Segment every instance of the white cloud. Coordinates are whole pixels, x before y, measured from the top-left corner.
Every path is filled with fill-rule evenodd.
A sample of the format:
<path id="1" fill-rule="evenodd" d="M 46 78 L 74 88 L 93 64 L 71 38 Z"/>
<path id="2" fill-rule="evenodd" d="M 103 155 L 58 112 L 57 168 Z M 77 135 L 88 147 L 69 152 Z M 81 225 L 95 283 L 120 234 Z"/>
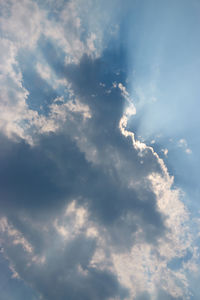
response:
<path id="1" fill-rule="evenodd" d="M 30 48 L 35 46 L 41 33 L 42 29 L 43 21 L 45 18 L 45 12 L 40 10 L 35 2 L 27 0 L 18 1 L 12 0 L 9 6 L 8 12 L 0 16 L 0 29 L 3 36 L 8 39 L 15 43 L 16 47 L 26 47 Z"/>
<path id="2" fill-rule="evenodd" d="M 46 65 L 45 66 L 39 63 L 37 63 L 36 67 L 39 74 L 40 74 L 41 78 L 45 79 L 46 80 L 50 79 L 51 75 L 51 71 L 49 67 Z"/>
<path id="3" fill-rule="evenodd" d="M 64 212 L 55 213 L 52 218 L 45 221 L 30 219 L 20 219 L 23 225 L 21 231 L 5 218 L 1 219 L 0 225 L 2 236 L 1 241 L 10 261 L 13 272 L 29 282 L 35 281 L 34 277 L 44 280 L 45 276 L 41 277 L 41 270 L 48 275 L 48 270 L 56 275 L 58 271 L 58 266 L 52 262 L 56 256 L 61 265 L 65 260 L 65 254 L 76 239 L 80 236 L 85 240 L 95 242 L 97 246 L 88 258 L 88 251 L 87 246 L 83 264 L 79 263 L 76 271 L 83 276 L 88 276 L 88 271 L 84 264 L 89 268 L 94 267 L 98 270 L 105 270 L 113 272 L 122 284 L 130 289 L 130 300 L 144 290 L 152 294 L 152 299 L 156 299 L 158 286 L 176 298 L 189 299 L 188 279 L 184 270 L 197 271 L 197 249 L 192 249 L 193 238 L 189 229 L 189 215 L 181 199 L 181 191 L 173 187 L 173 178 L 169 175 L 166 165 L 152 147 L 148 146 L 142 141 L 135 139 L 134 133 L 127 130 L 128 118 L 136 114 L 136 109 L 125 86 L 115 82 L 110 90 L 106 90 L 110 95 L 113 88 L 118 88 L 124 100 L 124 112 L 119 123 L 121 134 L 131 140 L 133 152 L 130 160 L 120 152 L 120 144 L 113 144 L 109 141 L 102 146 L 100 137 L 105 137 L 109 129 L 105 128 L 105 136 L 100 123 L 96 129 L 91 107 L 75 94 L 67 80 L 58 78 L 55 71 L 39 57 L 35 67 L 40 77 L 56 90 L 61 86 L 65 90 L 48 106 L 49 111 L 48 115 L 43 115 L 29 108 L 27 102 L 29 92 L 23 85 L 23 78 L 17 58 L 20 49 L 24 48 L 28 51 L 33 51 L 41 35 L 52 40 L 59 47 L 64 51 L 65 59 L 65 64 L 72 63 L 78 64 L 83 54 L 88 54 L 94 58 L 100 56 L 101 48 L 96 48 L 101 42 L 102 37 L 98 33 L 98 28 L 89 28 L 87 34 L 84 16 L 80 15 L 83 7 L 90 12 L 90 4 L 78 0 L 66 2 L 57 18 L 47 19 L 48 10 L 43 10 L 33 1 L 25 0 L 21 2 L 11 1 L 10 6 L 6 4 L 0 19 L 0 24 L 3 37 L 0 41 L 1 51 L 0 65 L 1 69 L 0 82 L 1 87 L 0 104 L 0 130 L 12 139 L 15 135 L 26 139 L 29 143 L 33 143 L 35 135 L 48 133 L 63 130 L 75 143 L 79 151 L 94 169 L 99 170 L 113 182 L 113 178 L 119 180 L 119 191 L 124 190 L 137 196 L 142 204 L 141 211 L 124 211 L 114 224 L 107 227 L 96 218 L 92 216 L 89 205 L 82 205 L 77 201 L 73 201 L 69 204 Z M 162 236 L 158 236 L 154 242 L 150 242 L 147 235 L 155 230 L 154 220 L 148 223 L 142 214 L 146 210 L 145 205 L 152 201 L 148 196 L 152 193 L 156 200 L 156 207 L 152 208 L 163 218 L 166 229 Z M 168 263 L 175 258 L 182 259 L 189 249 L 193 255 L 191 260 L 185 263 L 176 271 L 170 269 Z M 178 143 L 187 153 L 191 153 L 186 140 L 182 138 Z M 37 237 L 42 237 L 41 250 L 37 250 L 37 243 L 32 236 L 33 231 Z M 61 287 L 70 282 L 66 269 L 63 274 Z M 155 88 L 153 83 L 150 87 L 151 101 L 156 100 L 153 96 Z M 129 244 L 126 250 L 120 248 L 128 239 Z M 138 89 L 138 94 L 143 101 L 146 96 Z M 55 9 L 59 9 L 59 3 L 55 4 L 49 2 Z M 78 260 L 82 259 L 81 255 L 78 248 Z M 100 83 L 100 88 L 105 88 L 105 84 Z M 167 149 L 163 149 L 163 153 L 167 156 Z M 101 185 L 97 193 L 103 192 Z M 142 191 L 148 195 L 143 197 Z M 68 92 L 67 98 L 64 92 Z M 92 190 L 92 186 L 86 187 Z"/>
<path id="4" fill-rule="evenodd" d="M 160 166 L 163 171 L 163 175 L 152 173 L 148 178 L 152 185 L 152 189 L 156 195 L 158 208 L 166 217 L 165 225 L 167 226 L 168 230 L 167 236 L 163 239 L 161 238 L 156 246 L 149 245 L 138 241 L 132 249 L 130 253 L 119 255 L 114 254 L 113 258 L 115 267 L 119 273 L 120 279 L 123 284 L 128 285 L 132 292 L 132 297 L 137 295 L 139 292 L 148 291 L 153 298 L 156 297 L 156 287 L 161 288 L 174 297 L 180 297 L 183 299 L 190 299 L 190 293 L 188 288 L 189 284 L 184 270 L 182 269 L 175 272 L 166 265 L 172 258 L 183 258 L 188 249 L 195 254 L 195 250 L 191 248 L 193 242 L 189 227 L 189 215 L 186 208 L 181 200 L 181 191 L 172 187 L 173 181 L 173 177 L 169 176 L 167 169 L 163 161 L 152 148 L 139 141 L 135 140 L 134 134 L 126 130 L 129 115 L 126 111 L 120 121 L 119 127 L 123 135 L 132 139 L 134 147 L 143 153 L 149 149 L 156 158 Z M 188 268 L 197 269 L 197 260 L 188 262 Z M 126 99 L 128 96 L 124 87 L 120 87 Z M 188 146 L 185 140 L 181 140 L 180 145 Z M 139 231 L 137 236 L 140 237 Z"/>
<path id="5" fill-rule="evenodd" d="M 22 85 L 22 75 L 19 69 L 18 63 L 16 59 L 17 49 L 13 43 L 5 39 L 0 39 L 1 49 L 1 57 L 0 61 L 1 69 L 0 82 L 1 86 L 0 105 L 1 116 L 0 121 L 0 130 L 10 136 L 14 134 L 24 137 L 24 132 L 23 128 L 20 123 L 29 118 L 29 115 L 26 103 L 26 100 L 28 96 L 28 92 Z"/>
<path id="6" fill-rule="evenodd" d="M 62 115 L 61 119 L 65 119 L 65 113 L 55 104 L 51 106 L 51 115 L 49 119 L 45 116 L 39 115 L 37 111 L 29 109 L 27 102 L 29 95 L 29 91 L 24 87 L 23 78 L 18 60 L 18 54 L 21 49 L 26 49 L 26 51 L 36 51 L 40 37 L 44 40 L 49 38 L 59 47 L 65 52 L 65 63 L 79 62 L 84 53 L 96 57 L 99 52 L 95 45 L 96 35 L 92 28 L 88 28 L 88 34 L 86 39 L 82 40 L 81 36 L 85 30 L 84 25 L 87 21 L 82 13 L 82 8 L 83 4 L 80 0 L 62 3 L 62 9 L 56 18 L 48 18 L 48 13 L 53 9 L 58 10 L 59 6 L 50 3 L 42 9 L 36 2 L 30 0 L 16 1 L 13 0 L 8 3 L 1 4 L 2 7 L 0 19 L 0 29 L 2 38 L 0 39 L 1 49 L 1 57 L 0 61 L 1 71 L 0 81 L 1 85 L 0 114 L 0 130 L 10 137 L 18 136 L 27 139 L 28 143 L 32 143 L 32 134 L 30 128 L 36 126 L 37 130 L 41 129 L 41 132 L 55 131 L 59 126 L 59 122 L 55 116 Z M 47 81 L 49 85 L 56 89 L 62 86 L 70 93 L 70 88 L 65 79 L 58 78 L 50 66 L 41 60 L 41 55 L 38 55 L 38 61 L 36 64 L 36 68 L 41 78 Z M 70 102 L 62 107 L 65 111 L 67 109 L 76 112 L 82 112 L 85 118 L 89 117 L 88 109 L 80 105 L 76 103 Z M 88 2 L 85 4 L 90 12 L 92 8 L 92 4 Z"/>
<path id="7" fill-rule="evenodd" d="M 161 150 L 165 156 L 166 158 L 168 154 L 168 149 L 163 149 Z M 151 143 L 152 145 L 152 142 Z"/>
<path id="8" fill-rule="evenodd" d="M 12 264 L 12 268 L 15 273 L 22 277 L 26 276 L 26 272 L 21 272 L 19 267 L 15 261 L 19 259 L 20 263 L 27 264 L 27 272 L 34 272 L 39 275 L 42 263 L 48 272 L 50 257 L 62 256 L 63 249 L 68 249 L 72 240 L 78 236 L 84 234 L 85 238 L 95 238 L 97 247 L 90 261 L 89 265 L 103 271 L 107 270 L 112 272 L 117 275 L 121 284 L 130 289 L 130 294 L 127 300 L 132 298 L 144 291 L 148 291 L 152 298 L 156 300 L 157 288 L 163 289 L 173 297 L 180 297 L 183 299 L 190 299 L 189 294 L 187 278 L 184 271 L 188 269 L 193 270 L 198 269 L 195 259 L 184 265 L 184 269 L 182 268 L 176 271 L 172 270 L 168 267 L 168 262 L 174 258 L 182 258 L 185 254 L 187 249 L 191 249 L 191 238 L 187 226 L 188 214 L 183 204 L 179 199 L 181 193 L 177 190 L 171 190 L 171 182 L 168 182 L 163 178 L 153 174 L 149 178 L 157 197 L 158 205 L 160 210 L 166 215 L 166 224 L 169 230 L 166 236 L 160 237 L 157 244 L 146 243 L 143 237 L 143 233 L 140 228 L 135 234 L 135 239 L 131 249 L 119 253 L 107 236 L 107 229 L 91 220 L 89 213 L 85 207 L 77 205 L 76 201 L 72 201 L 63 212 L 63 215 L 57 215 L 54 221 L 49 220 L 44 226 L 36 221 L 30 219 L 29 228 L 37 228 L 37 233 L 41 236 L 44 241 L 48 239 L 53 227 L 56 230 L 50 240 L 51 248 L 47 245 L 43 248 L 42 252 L 39 256 L 35 251 L 34 240 L 28 241 L 23 237 L 23 233 L 17 230 L 4 219 L 1 220 L 1 230 L 4 234 L 3 246 L 5 247 L 5 251 L 9 253 L 9 258 Z M 14 250 L 17 245 L 21 245 L 25 252 L 17 255 Z M 79 272 L 84 276 L 88 275 L 87 269 L 79 265 Z M 12 248 L 14 252 L 10 252 Z M 54 266 L 56 272 L 57 267 Z"/>
<path id="9" fill-rule="evenodd" d="M 184 138 L 180 139 L 178 142 L 178 146 L 183 149 L 184 149 L 185 153 L 190 154 L 192 153 L 192 150 L 188 147 L 188 143 L 187 143 L 186 139 L 182 139 Z"/>

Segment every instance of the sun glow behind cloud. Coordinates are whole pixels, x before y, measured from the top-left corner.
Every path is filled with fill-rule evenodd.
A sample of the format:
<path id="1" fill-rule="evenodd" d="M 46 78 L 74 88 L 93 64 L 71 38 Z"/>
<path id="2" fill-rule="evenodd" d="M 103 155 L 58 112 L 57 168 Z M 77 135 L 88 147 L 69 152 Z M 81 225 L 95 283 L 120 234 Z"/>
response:
<path id="1" fill-rule="evenodd" d="M 79 1 L 36 1 L 26 0 L 19 2 L 14 0 L 7 3 L 1 3 L 1 72 L 0 127 L 2 148 L 0 152 L 1 206 L 0 222 L 2 255 L 6 258 L 13 277 L 24 298 L 27 292 L 30 298 L 38 300 L 92 299 L 199 299 L 199 290 L 194 286 L 199 279 L 199 244 L 195 236 L 194 223 L 199 224 L 199 217 L 193 220 L 185 199 L 189 188 L 180 181 L 177 171 L 183 165 L 184 154 L 191 160 L 196 154 L 196 148 L 192 147 L 186 128 L 193 129 L 194 123 L 189 127 L 185 116 L 190 105 L 184 99 L 197 84 L 188 79 L 197 70 L 196 66 L 189 68 L 197 57 L 197 49 L 187 44 L 183 50 L 185 39 L 184 30 L 188 35 L 195 28 L 197 12 L 192 20 L 191 15 L 197 5 L 194 0 L 190 6 L 186 1 L 169 2 L 159 1 L 127 1 L 126 6 L 117 0 L 113 2 Z M 171 143 L 181 153 L 179 163 L 173 160 Z M 183 69 L 190 70 L 187 75 L 181 77 Z M 176 113 L 181 101 L 182 113 Z M 188 56 L 196 53 L 191 63 Z M 14 297 L 5 290 L 5 297 Z M 193 97 L 192 105 L 196 104 L 197 98 Z M 29 286 L 28 293 L 24 286 Z"/>

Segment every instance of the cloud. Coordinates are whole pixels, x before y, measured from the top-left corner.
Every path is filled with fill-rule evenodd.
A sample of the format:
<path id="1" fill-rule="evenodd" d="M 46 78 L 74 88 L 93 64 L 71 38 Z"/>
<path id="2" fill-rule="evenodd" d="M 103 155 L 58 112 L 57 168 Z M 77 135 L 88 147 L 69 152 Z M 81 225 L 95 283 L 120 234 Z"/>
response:
<path id="1" fill-rule="evenodd" d="M 53 43 L 58 48 L 62 48 L 64 58 L 62 64 L 72 63 L 73 62 L 78 63 L 84 53 L 95 57 L 99 56 L 102 50 L 102 39 L 98 34 L 98 39 L 95 31 L 99 28 L 93 30 L 86 17 L 85 10 L 91 11 L 94 5 L 89 2 L 83 5 L 80 1 L 65 1 L 57 5 L 48 1 L 43 5 L 38 2 L 27 0 L 20 2 L 12 0 L 7 4 L 1 4 L 0 28 L 1 32 L 1 67 L 2 73 L 0 78 L 2 87 L 1 96 L 1 115 L 0 130 L 9 137 L 16 136 L 27 139 L 32 144 L 32 134 L 37 124 L 45 123 L 46 119 L 40 115 L 42 106 L 49 106 L 45 101 L 60 95 L 54 91 L 59 85 L 63 90 L 67 91 L 68 87 L 65 80 L 58 80 L 48 65 L 46 65 L 41 53 L 43 41 L 49 44 Z M 46 127 L 55 130 L 56 126 L 53 121 Z M 36 67 L 38 76 L 34 69 Z M 35 59 L 35 65 L 33 63 Z"/>
<path id="2" fill-rule="evenodd" d="M 127 87 L 126 64 L 121 57 L 124 52 L 119 48 L 103 49 L 103 35 L 105 27 L 109 22 L 105 15 L 105 23 L 101 32 L 99 32 L 103 20 L 95 22 L 95 6 L 93 2 L 67 1 L 56 3 L 49 1 L 43 4 L 25 0 L 23 9 L 19 14 L 15 13 L 19 5 L 14 0 L 3 12 L 1 17 L 2 29 L 5 35 L 1 42 L 4 47 L 2 62 L 3 70 L 2 81 L 6 94 L 1 100 L 3 121 L 1 126 L 0 173 L 0 204 L 1 210 L 0 217 L 1 243 L 4 255 L 8 260 L 14 277 L 21 279 L 44 300 L 61 299 L 189 299 L 188 275 L 197 265 L 198 258 L 193 247 L 193 237 L 190 231 L 189 214 L 182 200 L 182 191 L 175 186 L 164 162 L 152 147 L 137 139 L 136 135 L 128 127 L 128 120 L 137 116 L 136 108 Z M 19 31 L 11 26 L 15 21 L 17 29 L 26 23 L 24 30 Z M 28 20 L 32 11 L 33 19 Z M 174 261 L 178 261 L 176 270 Z M 187 252 L 190 256 L 186 262 Z"/>
<path id="3" fill-rule="evenodd" d="M 1 153 L 2 209 L 2 215 L 6 214 L 12 230 L 4 229 L 5 239 L 5 251 L 18 275 L 29 283 L 46 299 L 62 299 L 68 295 L 77 299 L 84 297 L 91 299 L 106 299 L 118 296 L 122 299 L 142 293 L 145 288 L 151 294 L 157 284 L 164 287 L 166 283 L 171 295 L 182 297 L 187 291 L 182 273 L 175 275 L 174 283 L 167 278 L 173 274 L 167 267 L 167 263 L 175 256 L 181 257 L 190 244 L 189 237 L 180 235 L 182 231 L 187 234 L 184 224 L 187 219 L 187 214 L 176 190 L 171 190 L 172 181 L 163 162 L 152 148 L 135 140 L 134 135 L 126 130 L 126 119 L 129 113 L 136 110 L 126 110 L 123 116 L 123 108 L 126 103 L 128 95 L 122 84 L 111 89 L 111 93 L 107 94 L 104 87 L 98 84 L 104 64 L 100 59 L 94 60 L 85 55 L 80 63 L 66 67 L 63 71 L 79 104 L 66 103 L 69 113 L 59 130 L 47 135 L 39 134 L 33 147 L 23 140 L 14 141 L 2 136 L 3 148 Z M 55 288 L 53 293 L 48 289 L 54 282 Z M 151 269 L 151 281 L 148 277 L 147 267 Z M 180 290 L 176 284 L 176 279 L 183 285 Z M 86 119 L 76 112 L 86 112 Z M 15 248 L 23 248 L 24 254 Z M 7 241 L 17 235 L 11 243 Z M 26 244 L 33 250 L 28 252 Z M 75 207 L 69 207 L 75 200 Z M 60 106 L 64 107 L 62 100 Z M 150 284 L 146 286 L 148 279 Z M 76 293 L 74 285 L 76 281 Z M 26 271 L 25 265 L 29 266 Z M 64 213 L 66 207 L 68 212 Z"/>
<path id="4" fill-rule="evenodd" d="M 178 141 L 178 145 L 179 147 L 184 149 L 185 151 L 185 153 L 190 154 L 192 153 L 192 151 L 188 146 L 188 144 L 186 140 L 185 139 L 181 139 Z"/>

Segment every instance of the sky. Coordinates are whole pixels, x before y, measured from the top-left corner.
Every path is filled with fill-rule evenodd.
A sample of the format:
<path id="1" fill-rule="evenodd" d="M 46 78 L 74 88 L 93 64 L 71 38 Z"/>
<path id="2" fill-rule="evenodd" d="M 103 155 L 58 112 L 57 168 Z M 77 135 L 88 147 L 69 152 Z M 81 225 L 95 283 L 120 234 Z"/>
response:
<path id="1" fill-rule="evenodd" d="M 199 200 L 200 192 L 199 177 L 200 153 L 199 122 L 200 72 L 200 2 L 196 0 L 83 0 L 0 0 L 0 189 L 0 300 L 191 300 L 200 300 L 199 282 L 200 278 L 200 207 Z"/>

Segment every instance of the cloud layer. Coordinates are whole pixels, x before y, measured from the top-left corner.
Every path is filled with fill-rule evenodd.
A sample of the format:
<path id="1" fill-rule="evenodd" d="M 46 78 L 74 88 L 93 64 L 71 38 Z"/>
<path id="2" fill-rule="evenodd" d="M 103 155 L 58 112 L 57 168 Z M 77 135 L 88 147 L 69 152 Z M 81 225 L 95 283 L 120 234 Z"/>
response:
<path id="1" fill-rule="evenodd" d="M 137 117 L 137 112 L 127 86 L 129 71 L 123 43 L 119 44 L 121 33 L 120 23 L 127 11 L 120 11 L 120 1 L 114 1 L 118 8 L 116 14 L 112 13 L 111 7 L 104 0 L 101 5 L 93 1 L 46 1 L 45 2 L 25 0 L 2 3 L 0 20 L 1 32 L 1 70 L 0 79 L 2 88 L 0 103 L 0 137 L 1 141 L 0 158 L 0 207 L 0 230 L 1 254 L 6 258 L 14 280 L 18 280 L 19 288 L 23 289 L 22 283 L 29 287 L 28 293 L 31 299 L 57 300 L 72 299 L 78 300 L 111 299 L 193 299 L 193 289 L 190 284 L 189 277 L 191 273 L 198 278 L 198 248 L 194 246 L 194 240 L 188 211 L 183 202 L 183 192 L 175 186 L 164 161 L 152 147 L 139 140 L 128 127 L 129 120 Z M 131 7 L 132 3 L 127 3 L 127 10 Z M 180 141 L 181 147 L 187 145 Z M 13 295 L 6 295 L 12 299 Z"/>

